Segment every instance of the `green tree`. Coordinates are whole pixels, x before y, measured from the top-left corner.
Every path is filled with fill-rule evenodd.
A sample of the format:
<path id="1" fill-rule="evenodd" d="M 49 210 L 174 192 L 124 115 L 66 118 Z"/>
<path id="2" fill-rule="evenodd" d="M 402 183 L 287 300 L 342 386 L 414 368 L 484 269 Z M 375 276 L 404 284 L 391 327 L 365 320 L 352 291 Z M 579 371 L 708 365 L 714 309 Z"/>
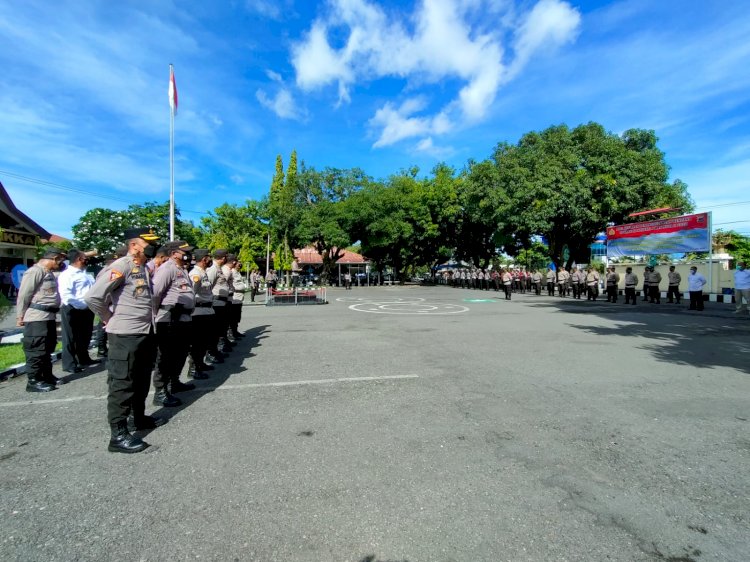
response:
<path id="1" fill-rule="evenodd" d="M 586 263 L 589 257 L 589 245 L 596 234 L 604 229 L 609 222 L 620 224 L 634 211 L 668 205 L 680 207 L 687 212 L 692 208 L 686 185 L 679 180 L 668 183 L 668 168 L 654 132 L 632 129 L 619 136 L 606 132 L 600 124 L 590 123 L 571 130 L 563 125 L 524 135 L 517 145 L 499 144 L 495 151 L 494 160 L 498 170 L 500 187 L 509 195 L 503 211 L 504 235 L 524 239 L 530 235 L 541 235 L 548 241 L 551 258 L 558 264 L 562 263 L 562 249 L 565 244 L 570 248 L 570 262 Z"/>
<path id="2" fill-rule="evenodd" d="M 201 244 L 212 250 L 222 248 L 236 254 L 243 264 L 251 263 L 256 264 L 265 262 L 266 247 L 266 238 L 268 231 L 268 212 L 266 203 L 251 200 L 247 200 L 243 206 L 225 203 L 211 211 L 207 216 L 202 218 L 203 232 Z"/>

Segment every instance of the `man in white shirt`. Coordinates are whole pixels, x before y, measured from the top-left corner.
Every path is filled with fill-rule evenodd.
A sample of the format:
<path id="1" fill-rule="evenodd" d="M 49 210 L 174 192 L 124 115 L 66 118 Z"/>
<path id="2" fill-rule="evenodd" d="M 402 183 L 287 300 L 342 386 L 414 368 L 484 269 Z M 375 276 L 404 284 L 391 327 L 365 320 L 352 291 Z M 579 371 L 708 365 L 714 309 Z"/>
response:
<path id="1" fill-rule="evenodd" d="M 94 314 L 84 301 L 84 297 L 94 283 L 94 279 L 86 273 L 87 254 L 75 249 L 68 251 L 69 266 L 58 277 L 58 290 L 61 300 L 62 366 L 64 371 L 70 373 L 77 373 L 82 371 L 85 366 L 99 363 L 89 356 L 88 349 L 93 330 Z"/>
<path id="2" fill-rule="evenodd" d="M 702 311 L 704 309 L 703 298 L 703 287 L 707 282 L 705 278 L 702 274 L 697 273 L 697 267 L 693 266 L 690 269 L 690 274 L 688 277 L 688 287 L 690 298 L 690 305 L 689 309 L 692 310 Z"/>
<path id="3" fill-rule="evenodd" d="M 747 304 L 750 303 L 750 272 L 746 268 L 746 262 L 742 261 L 738 261 L 734 276 L 735 286 L 735 296 L 736 308 L 735 313 L 740 314 L 747 314 L 748 312 Z"/>

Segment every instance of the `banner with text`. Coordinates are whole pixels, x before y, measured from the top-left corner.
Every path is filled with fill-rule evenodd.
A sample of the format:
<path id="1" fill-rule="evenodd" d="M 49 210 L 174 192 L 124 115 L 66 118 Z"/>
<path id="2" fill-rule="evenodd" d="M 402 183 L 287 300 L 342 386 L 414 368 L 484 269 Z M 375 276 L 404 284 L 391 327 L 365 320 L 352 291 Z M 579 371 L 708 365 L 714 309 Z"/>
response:
<path id="1" fill-rule="evenodd" d="M 699 213 L 701 214 L 687 215 L 673 218 L 608 227 L 607 231 L 607 257 L 617 257 L 656 254 L 669 254 L 695 252 L 710 252 L 711 239 L 709 213 Z"/>

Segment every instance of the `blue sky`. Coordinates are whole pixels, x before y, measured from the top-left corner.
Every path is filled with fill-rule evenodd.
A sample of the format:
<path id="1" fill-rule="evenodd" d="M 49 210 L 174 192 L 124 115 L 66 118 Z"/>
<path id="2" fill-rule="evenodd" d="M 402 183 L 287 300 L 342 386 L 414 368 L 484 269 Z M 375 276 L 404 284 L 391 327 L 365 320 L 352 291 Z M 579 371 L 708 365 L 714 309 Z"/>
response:
<path id="1" fill-rule="evenodd" d="M 660 0 L 608 2 L 545 0 L 422 0 L 415 2 L 384 0 L 239 0 L 227 2 L 8 0 L 0 4 L 0 179 L 18 207 L 51 232 L 68 237 L 81 214 L 94 207 L 124 208 L 129 203 L 169 199 L 169 138 L 168 65 L 173 62 L 180 102 L 175 122 L 176 199 L 184 218 L 195 220 L 220 204 L 261 198 L 268 191 L 277 153 L 287 162 L 293 148 L 309 166 L 360 167 L 377 178 L 417 164 L 426 175 L 440 160 L 460 169 L 468 159 L 486 159 L 499 141 L 516 142 L 525 132 L 563 123 L 573 126 L 595 120 L 617 134 L 631 127 L 655 129 L 674 177 L 686 182 L 700 210 L 713 210 L 715 224 L 750 233 L 750 11 L 744 1 L 709 2 Z"/>

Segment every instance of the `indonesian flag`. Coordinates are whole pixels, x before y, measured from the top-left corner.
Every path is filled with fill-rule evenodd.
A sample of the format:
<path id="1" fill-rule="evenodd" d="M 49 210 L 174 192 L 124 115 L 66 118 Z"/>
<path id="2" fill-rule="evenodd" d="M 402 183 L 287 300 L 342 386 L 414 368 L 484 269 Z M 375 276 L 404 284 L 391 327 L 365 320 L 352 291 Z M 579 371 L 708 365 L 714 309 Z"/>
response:
<path id="1" fill-rule="evenodd" d="M 175 79 L 174 72 L 172 67 L 170 64 L 170 70 L 169 93 L 169 103 L 172 110 L 175 115 L 177 113 L 178 103 L 178 96 Z"/>

